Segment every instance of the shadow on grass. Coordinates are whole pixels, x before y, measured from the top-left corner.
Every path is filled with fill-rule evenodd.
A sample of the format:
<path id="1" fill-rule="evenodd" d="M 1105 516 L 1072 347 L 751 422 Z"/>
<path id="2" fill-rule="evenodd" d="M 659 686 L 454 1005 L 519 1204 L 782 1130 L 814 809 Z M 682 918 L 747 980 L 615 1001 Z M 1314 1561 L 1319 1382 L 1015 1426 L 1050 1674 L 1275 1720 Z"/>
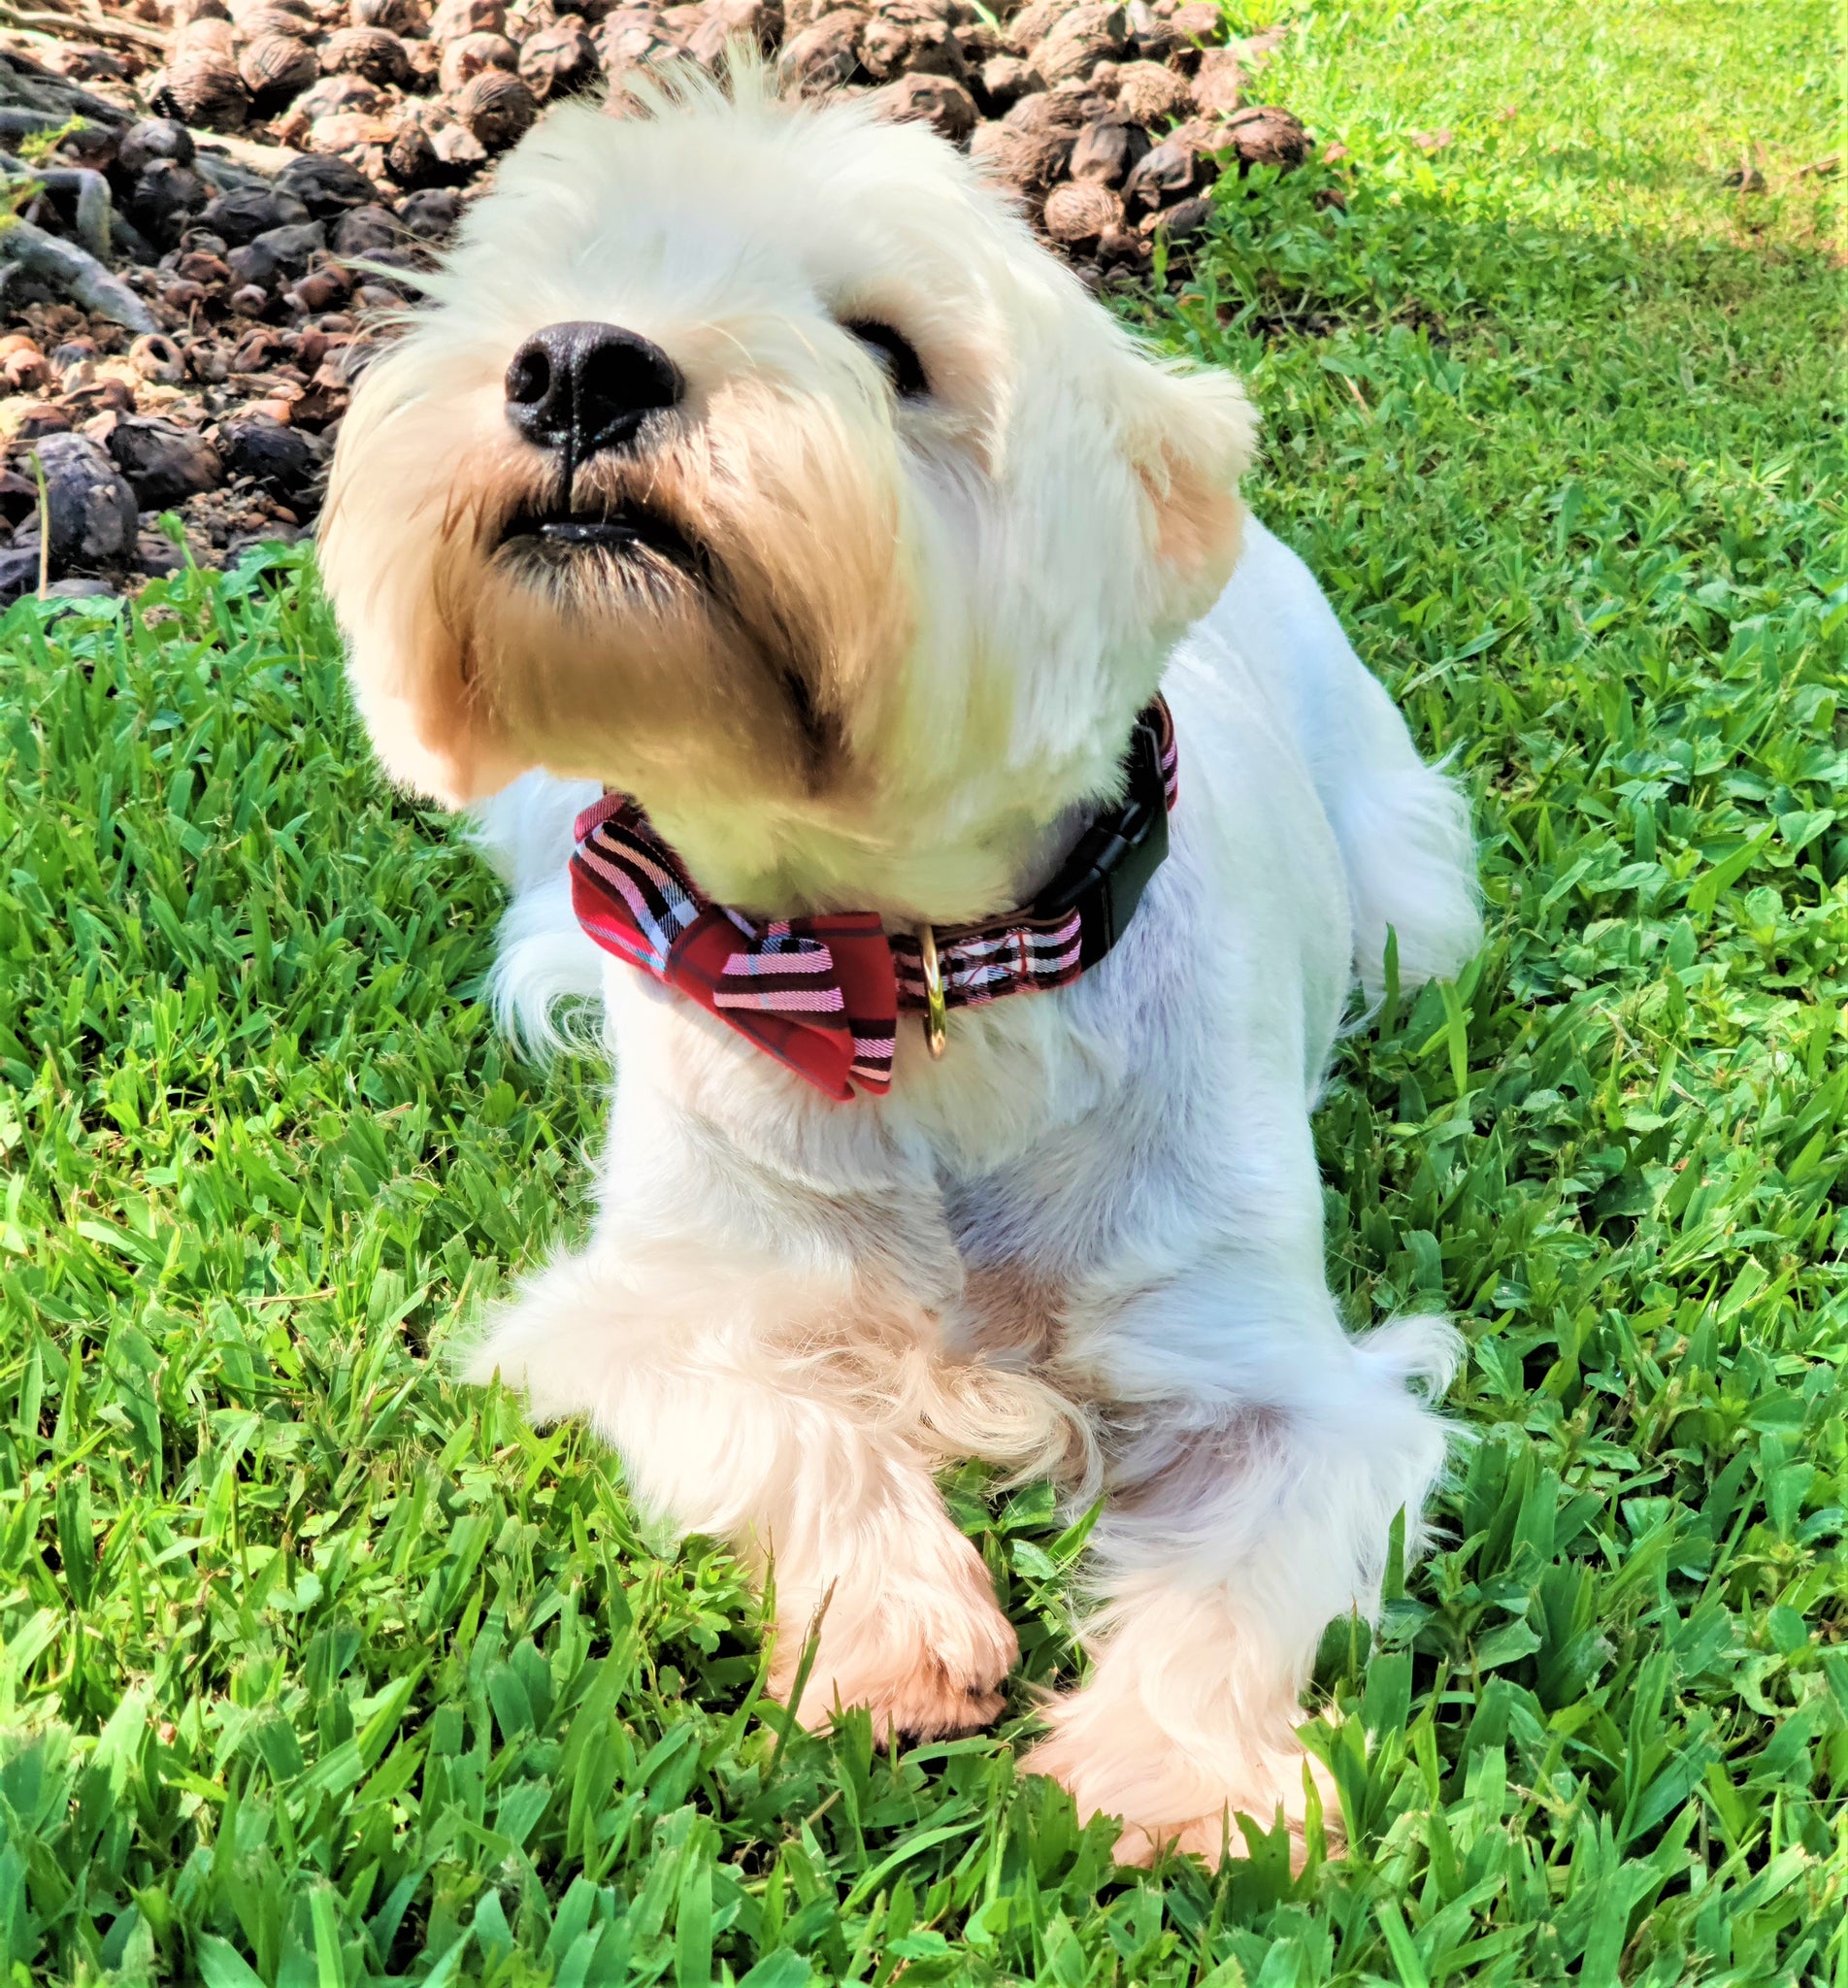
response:
<path id="1" fill-rule="evenodd" d="M 1521 213 L 1495 182 L 1412 155 L 1364 167 L 1316 161 L 1289 174 L 1266 167 L 1220 180 L 1209 238 L 1187 260 L 1158 257 L 1154 290 L 1125 304 L 1126 314 L 1152 333 L 1195 347 L 1198 357 L 1224 362 L 1238 344 L 1410 326 L 1441 341 L 1498 321 L 1512 330 L 1634 320 L 1652 310 L 1711 312 L 1718 327 L 1768 310 L 1776 313 L 1786 348 L 1809 326 L 1819 390 L 1825 386 L 1838 329 L 1841 273 L 1828 251 L 1771 239 L 1703 238 L 1634 227 L 1619 231 L 1564 228 Z M 1658 157 L 1644 177 L 1686 181 L 1693 167 Z"/>

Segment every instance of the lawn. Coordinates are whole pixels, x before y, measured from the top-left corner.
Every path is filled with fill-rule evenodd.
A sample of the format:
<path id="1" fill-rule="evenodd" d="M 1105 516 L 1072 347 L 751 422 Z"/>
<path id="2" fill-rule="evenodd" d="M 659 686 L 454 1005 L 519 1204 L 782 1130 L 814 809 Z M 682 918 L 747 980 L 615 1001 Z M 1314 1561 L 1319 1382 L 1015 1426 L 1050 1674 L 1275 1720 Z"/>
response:
<path id="1" fill-rule="evenodd" d="M 861 1720 L 823 1740 L 786 1731 L 763 1698 L 754 1607 L 723 1551 L 669 1544 L 636 1521 L 610 1463 L 570 1431 L 535 1436 L 508 1401 L 447 1387 L 430 1349 L 583 1214 L 584 1152 L 601 1115 L 589 1064 L 536 1069 L 497 1041 L 479 1005 L 496 893 L 440 818 L 390 797 L 370 771 L 304 553 L 153 584 L 136 607 L 18 605 L 0 624 L 0 1928 L 10 1981 L 265 1984 L 938 1981 L 1317 1983 L 1848 1983 L 1848 721 L 1838 174 L 1833 19 L 1816 0 L 1455 0 L 1407 8 L 1306 8 L 1266 88 L 1347 157 L 1225 190 L 1216 243 L 1172 305 L 1128 308 L 1165 341 L 1242 369 L 1268 417 L 1256 507 L 1311 559 L 1368 657 L 1477 795 L 1492 941 L 1458 987 L 1394 1002 L 1348 1045 L 1319 1122 L 1333 1263 L 1355 1322 L 1441 1301 L 1470 1340 L 1442 1551 L 1393 1575 L 1379 1635 L 1337 1624 L 1317 1669 L 1350 1847 L 1292 1878 L 1280 1836 L 1220 1878 L 1188 1865 L 1125 1876 L 1051 1788 L 1013 1773 L 1027 1697 L 997 1735 L 876 1755 Z M 973 1473 L 951 1489 L 1020 1626 L 1030 1678 L 1070 1666 L 1071 1542 L 1043 1493 L 992 1498 Z"/>

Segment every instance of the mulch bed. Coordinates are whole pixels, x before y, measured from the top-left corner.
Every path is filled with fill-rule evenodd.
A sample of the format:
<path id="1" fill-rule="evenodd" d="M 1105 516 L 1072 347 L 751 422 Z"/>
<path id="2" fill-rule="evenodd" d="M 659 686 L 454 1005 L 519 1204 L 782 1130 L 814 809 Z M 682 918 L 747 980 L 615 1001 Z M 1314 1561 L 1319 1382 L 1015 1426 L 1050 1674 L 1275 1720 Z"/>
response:
<path id="1" fill-rule="evenodd" d="M 118 13 L 86 6 L 67 35 L 0 30 L 0 604 L 34 589 L 61 595 L 116 591 L 185 563 L 221 564 L 248 545 L 309 530 L 351 381 L 376 337 L 375 315 L 407 295 L 388 273 L 423 263 L 545 104 L 570 93 L 610 91 L 625 74 L 676 57 L 716 67 L 731 41 L 753 40 L 804 94 L 869 95 L 895 117 L 926 121 L 1017 191 L 1035 226 L 1097 287 L 1146 282 L 1160 237 L 1176 271 L 1208 222 L 1211 187 L 1228 167 L 1301 162 L 1309 140 L 1290 114 L 1253 99 L 1270 40 L 1233 41 L 1207 0 L 1038 0 L 991 9 L 974 0 L 889 0 L 841 7 L 814 0 L 727 0 L 560 10 L 545 0 L 137 0 Z M 182 545 L 156 525 L 166 512 L 180 517 Z"/>

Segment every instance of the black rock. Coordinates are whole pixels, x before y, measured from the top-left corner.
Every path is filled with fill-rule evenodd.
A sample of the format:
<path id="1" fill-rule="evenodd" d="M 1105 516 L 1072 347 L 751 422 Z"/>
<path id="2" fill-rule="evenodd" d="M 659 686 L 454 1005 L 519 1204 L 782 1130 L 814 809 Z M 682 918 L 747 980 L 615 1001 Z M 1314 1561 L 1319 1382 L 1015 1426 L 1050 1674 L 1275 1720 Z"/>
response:
<path id="1" fill-rule="evenodd" d="M 275 288 L 280 273 L 280 263 L 272 250 L 260 240 L 231 248 L 225 257 L 234 285 L 241 288 L 249 284 L 266 291 Z"/>
<path id="2" fill-rule="evenodd" d="M 9 605 L 14 601 L 36 590 L 39 577 L 38 546 L 33 543 L 23 547 L 0 548 L 0 608 Z"/>
<path id="3" fill-rule="evenodd" d="M 217 486 L 223 480 L 223 467 L 216 449 L 199 432 L 152 417 L 121 416 L 107 441 L 108 451 L 128 481 L 141 509 L 158 511 L 174 507 L 191 496 Z"/>
<path id="4" fill-rule="evenodd" d="M 116 163 L 126 173 L 136 176 L 157 161 L 168 161 L 182 167 L 191 165 L 195 149 L 191 134 L 183 124 L 175 119 L 155 117 L 143 119 L 131 125 L 122 136 L 116 154 Z"/>
<path id="5" fill-rule="evenodd" d="M 364 174 L 342 157 L 312 155 L 296 158 L 275 181 L 279 190 L 300 201 L 314 219 L 328 220 L 348 209 L 376 201 L 378 191 Z"/>
<path id="6" fill-rule="evenodd" d="M 89 437 L 76 433 L 46 435 L 35 446 L 43 471 L 50 529 L 50 572 L 58 578 L 70 572 L 120 571 L 136 542 L 140 522 L 134 491 L 101 446 Z"/>
<path id="7" fill-rule="evenodd" d="M 168 159 L 156 159 L 140 174 L 124 207 L 133 225 L 161 245 L 171 246 L 185 232 L 188 220 L 206 207 L 212 197 L 211 189 L 202 178 L 185 165 Z"/>
<path id="8" fill-rule="evenodd" d="M 250 246 L 266 249 L 274 258 L 279 269 L 289 275 L 299 275 L 307 269 L 313 255 L 326 247 L 325 229 L 319 221 L 310 220 L 265 230 Z"/>
<path id="9" fill-rule="evenodd" d="M 201 215 L 202 222 L 233 245 L 247 244 L 270 230 L 309 220 L 309 209 L 296 197 L 268 186 L 238 187 L 212 200 Z"/>
<path id="10" fill-rule="evenodd" d="M 453 229 L 463 211 L 463 202 L 454 191 L 442 188 L 428 188 L 407 195 L 396 204 L 395 213 L 412 234 L 428 241 L 445 241 Z"/>
<path id="11" fill-rule="evenodd" d="M 38 501 L 36 483 L 30 477 L 10 469 L 0 469 L 0 518 L 10 527 L 35 515 Z"/>
<path id="12" fill-rule="evenodd" d="M 342 215 L 333 227 L 331 245 L 335 253 L 343 258 L 363 255 L 369 256 L 403 243 L 406 231 L 405 223 L 387 210 L 375 204 L 356 208 Z"/>
<path id="13" fill-rule="evenodd" d="M 265 415 L 246 414 L 227 421 L 220 428 L 220 446 L 227 471 L 233 478 L 248 479 L 259 489 L 292 506 L 308 498 L 317 483 L 321 468 L 319 454 L 308 438 Z"/>
<path id="14" fill-rule="evenodd" d="M 392 179 L 401 185 L 427 187 L 449 177 L 449 170 L 437 153 L 428 134 L 417 124 L 408 123 L 402 126 L 386 151 L 386 169 Z"/>
<path id="15" fill-rule="evenodd" d="M 188 562 L 186 549 L 176 545 L 157 529 L 144 529 L 140 535 L 133 563 L 139 572 L 153 578 L 167 577 L 183 569 Z"/>

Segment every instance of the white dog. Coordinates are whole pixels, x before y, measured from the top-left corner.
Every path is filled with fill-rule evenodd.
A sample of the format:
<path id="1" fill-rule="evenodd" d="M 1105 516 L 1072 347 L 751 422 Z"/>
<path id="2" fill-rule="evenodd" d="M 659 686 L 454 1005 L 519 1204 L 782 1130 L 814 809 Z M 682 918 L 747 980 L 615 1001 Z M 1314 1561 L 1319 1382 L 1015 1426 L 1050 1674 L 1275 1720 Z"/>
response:
<path id="1" fill-rule="evenodd" d="M 965 1454 L 1058 1477 L 1080 1507 L 1100 1493 L 1086 1681 L 1052 1702 L 1031 1766 L 1125 1824 L 1119 1855 L 1239 1846 L 1233 1810 L 1301 1828 L 1311 1798 L 1296 1725 L 1320 1629 L 1376 1602 L 1390 1525 L 1402 1508 L 1412 1541 L 1446 1441 L 1431 1407 L 1457 1359 L 1452 1329 L 1424 1316 L 1350 1337 L 1329 1293 L 1309 1114 L 1355 979 L 1376 988 L 1390 930 L 1405 983 L 1453 971 L 1479 942 L 1467 811 L 1350 649 L 1307 572 L 1238 502 L 1254 423 L 1232 380 L 1153 363 L 947 145 L 852 109 L 782 106 L 746 71 L 731 93 L 682 82 L 624 119 L 567 106 L 510 156 L 407 334 L 362 381 L 341 438 L 323 552 L 361 703 L 387 769 L 449 805 L 477 804 L 514 893 L 499 972 L 506 1005 L 537 1011 L 562 992 L 599 995 L 617 1074 L 593 1240 L 527 1283 L 474 1355 L 547 1418 L 579 1415 L 619 1451 L 638 1498 L 775 1570 L 776 1688 L 817 1637 L 802 1717 L 864 1704 L 880 1733 L 946 1734 L 993 1719 L 1016 1643 L 978 1554 L 946 1516 L 932 1473 Z M 1096 860 L 1081 920 L 1050 886 Z M 1161 806 L 1171 712 L 1179 803 Z M 931 1005 L 934 940 L 948 1011 Z"/>

